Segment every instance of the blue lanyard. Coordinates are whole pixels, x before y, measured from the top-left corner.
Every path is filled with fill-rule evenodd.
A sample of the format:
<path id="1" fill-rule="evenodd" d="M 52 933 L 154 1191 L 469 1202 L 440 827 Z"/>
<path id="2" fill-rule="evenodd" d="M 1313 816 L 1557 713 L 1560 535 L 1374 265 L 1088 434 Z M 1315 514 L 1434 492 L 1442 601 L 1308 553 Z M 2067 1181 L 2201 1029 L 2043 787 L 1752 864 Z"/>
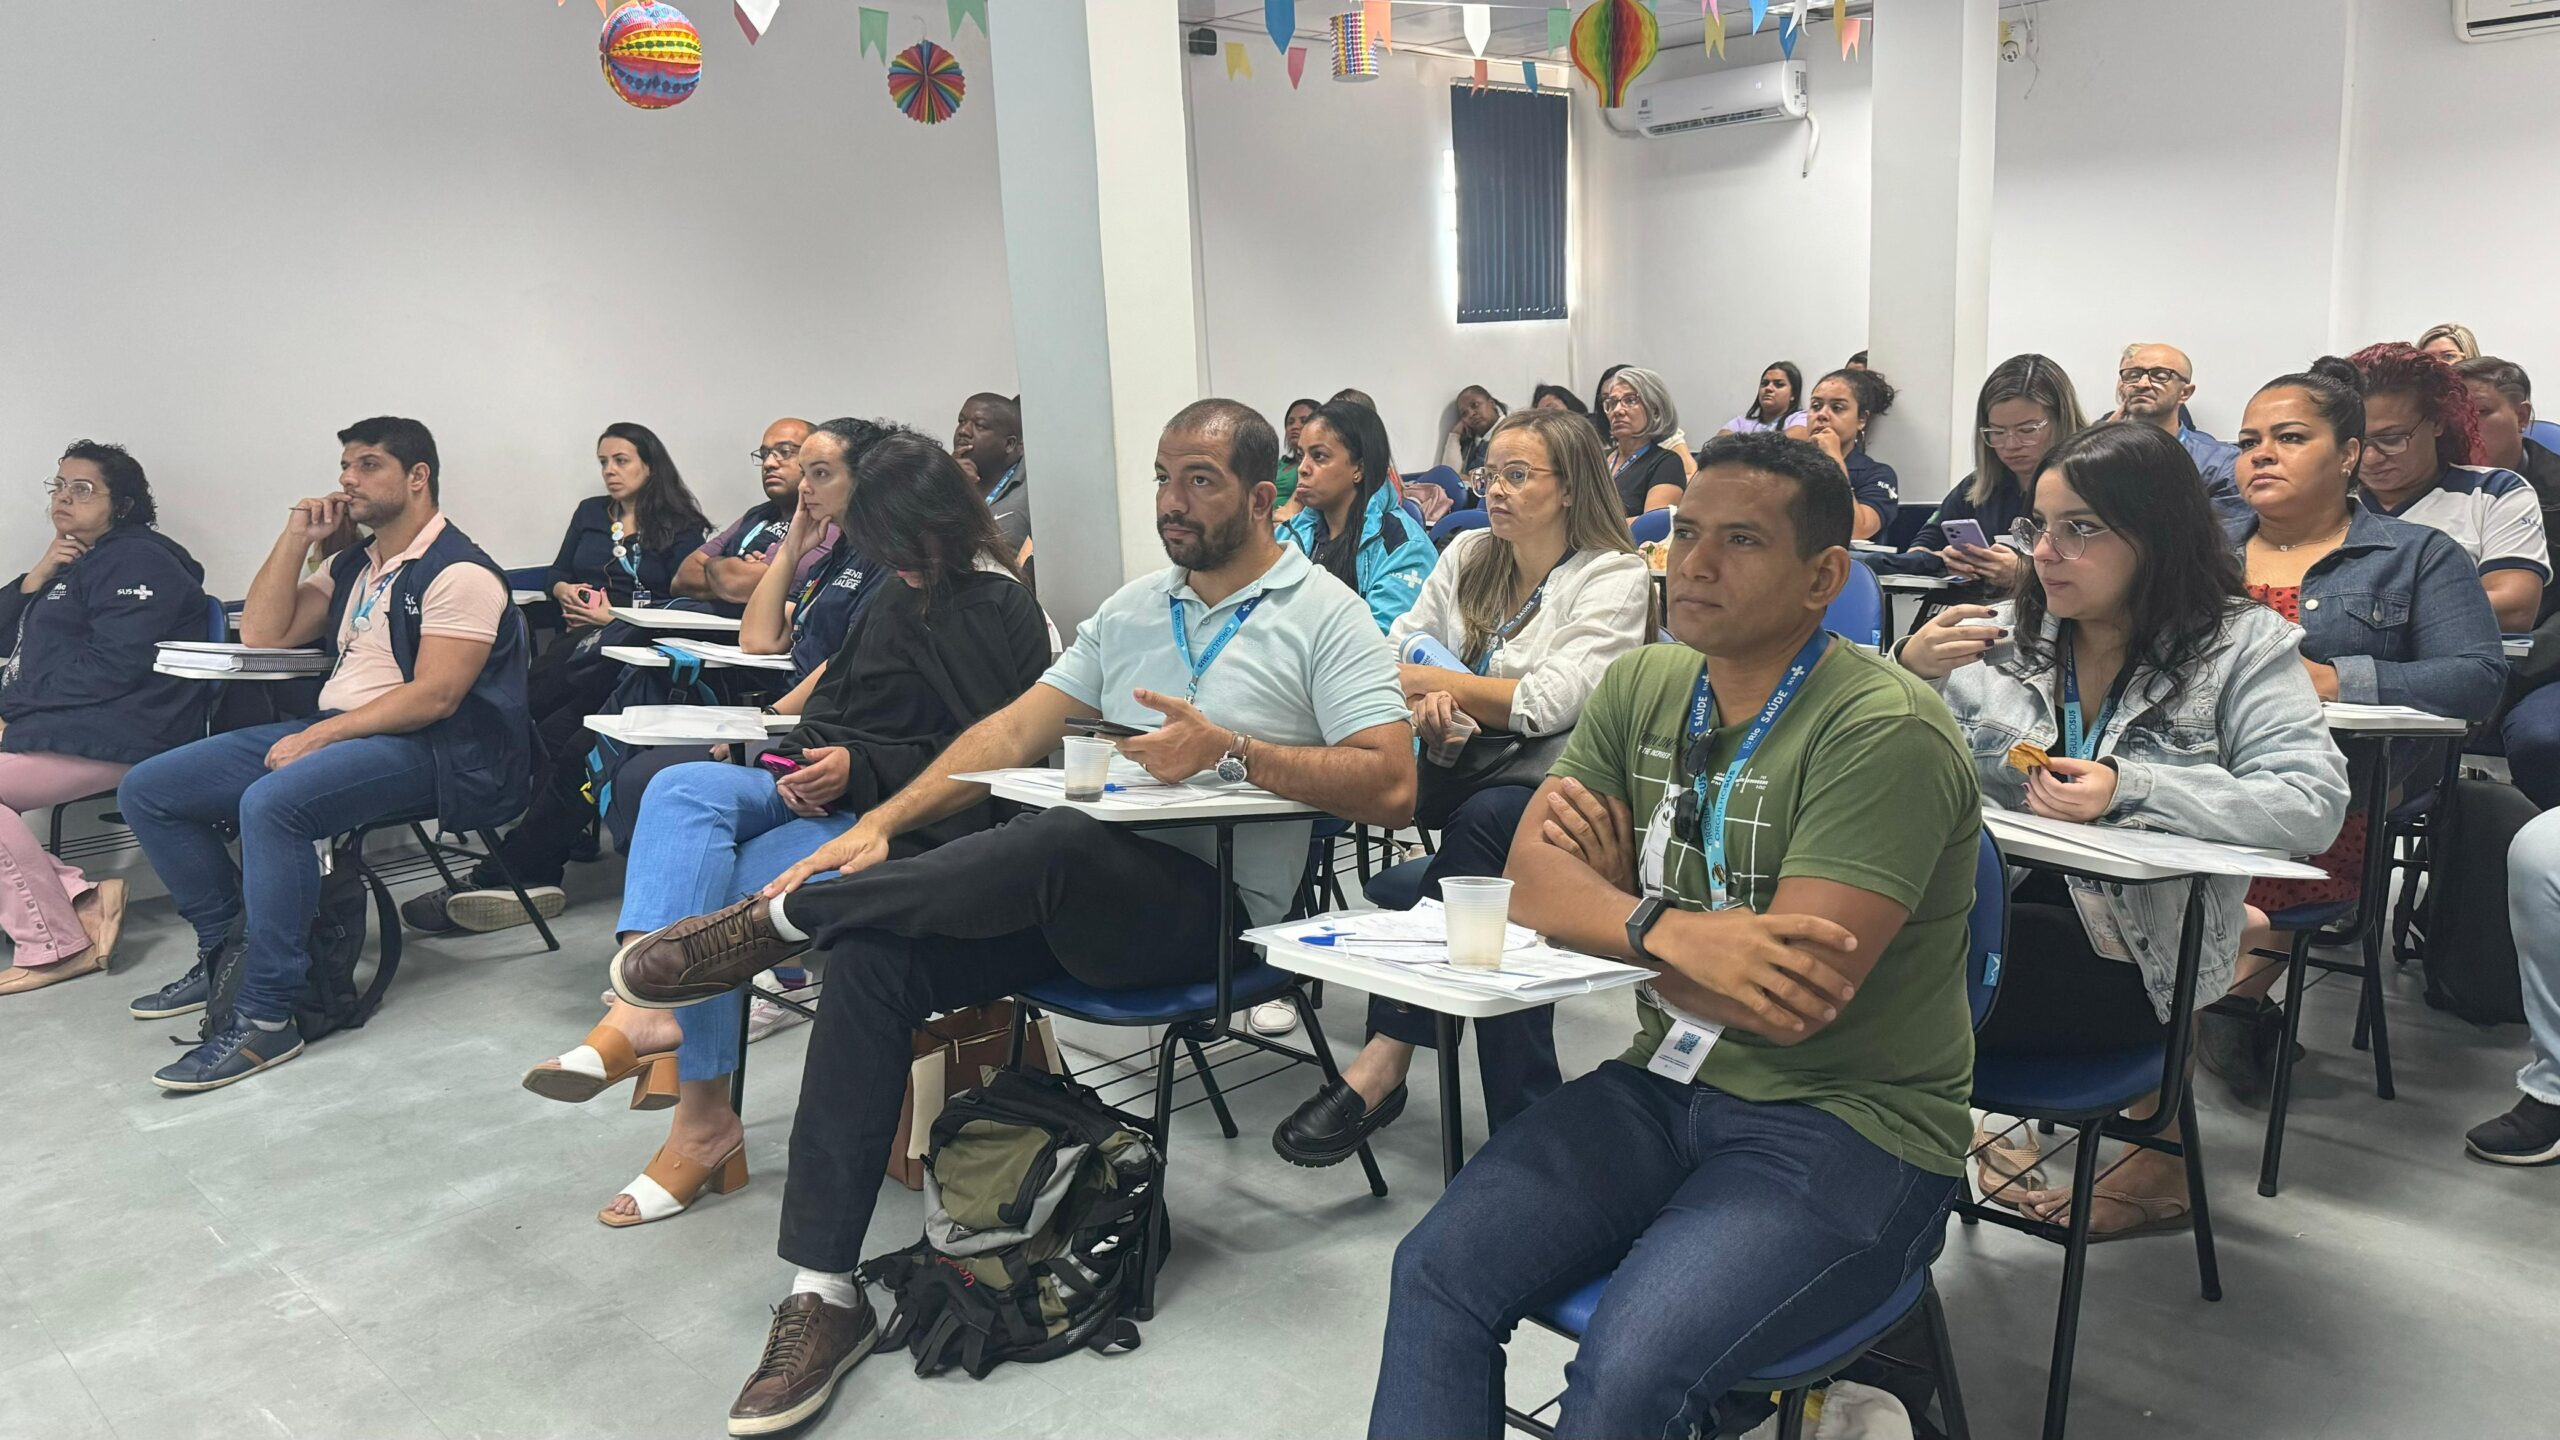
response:
<path id="1" fill-rule="evenodd" d="M 1185 699 L 1196 704 L 1202 678 L 1264 597 L 1258 594 L 1238 607 L 1204 652 L 1195 660 L 1180 596 L 1169 596 L 1170 617 L 1174 639 L 1190 674 Z"/>
<path id="2" fill-rule="evenodd" d="M 1569 547 L 1520 608 L 1490 635 L 1484 653 L 1470 668 L 1479 675 L 1486 674 L 1494 657 L 1505 644 L 1518 633 L 1531 614 L 1540 607 L 1544 593 L 1555 572 L 1572 559 L 1577 552 Z"/>
<path id="3" fill-rule="evenodd" d="M 1642 458 L 1654 448 L 1652 442 L 1647 444 L 1614 466 L 1611 473 L 1613 479 L 1626 468 Z"/>
<path id="4" fill-rule="evenodd" d="M 755 525 L 744 532 L 736 544 L 733 554 L 740 556 L 748 555 L 753 551 L 755 543 L 770 522 L 758 521 Z"/>
<path id="5" fill-rule="evenodd" d="M 609 526 L 613 558 L 624 570 L 636 586 L 639 580 L 638 561 L 636 555 L 639 548 L 636 539 L 626 545 L 622 523 L 616 520 Z"/>
<path id="6" fill-rule="evenodd" d="M 348 625 L 352 633 L 361 633 L 370 627 L 374 610 L 397 577 L 400 567 L 396 565 L 383 574 L 358 597 Z"/>
<path id="7" fill-rule="evenodd" d="M 1826 651 L 1832 636 L 1819 629 L 1798 653 L 1763 708 L 1754 717 L 1709 804 L 1707 778 L 1702 771 L 1692 778 L 1690 799 L 1696 807 L 1682 806 L 1692 816 L 1705 809 L 1709 817 L 1699 836 L 1699 847 L 1707 860 L 1711 909 L 1727 908 L 1730 878 L 1725 859 L 1725 829 L 1729 802 L 1752 758 Z M 1688 722 L 1688 738 L 1692 748 L 1711 730 L 1714 708 L 1710 678 L 1703 664 L 1693 692 Z"/>
<path id="8" fill-rule="evenodd" d="M 986 503 L 991 506 L 999 500 L 1017 483 L 1022 462 L 1017 461 L 1014 465 L 1010 466 L 993 489 L 986 495 Z"/>
<path id="9" fill-rule="evenodd" d="M 2084 731 L 2082 706 L 2071 639 L 2067 628 L 2058 649 L 2063 697 L 2061 735 L 2066 757 L 2087 761 L 2096 759 L 2096 751 L 2104 736 L 2108 722 L 2125 691 L 2133 669 L 2129 659 L 2121 668 L 2097 716 L 2095 725 Z"/>

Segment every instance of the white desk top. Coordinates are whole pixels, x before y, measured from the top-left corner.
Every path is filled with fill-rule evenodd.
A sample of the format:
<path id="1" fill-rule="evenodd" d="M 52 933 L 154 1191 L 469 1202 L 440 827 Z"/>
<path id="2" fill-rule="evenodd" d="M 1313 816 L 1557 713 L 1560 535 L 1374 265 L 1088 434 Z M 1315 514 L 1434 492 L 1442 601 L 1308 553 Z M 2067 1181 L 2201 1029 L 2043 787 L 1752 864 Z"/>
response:
<path id="1" fill-rule="evenodd" d="M 1930 591 L 1956 588 L 1965 582 L 1953 577 L 1903 574 L 1880 574 L 1876 577 L 1879 588 L 1890 591 Z"/>
<path id="2" fill-rule="evenodd" d="M 2460 735 L 2469 732 L 2470 723 L 2459 718 L 2436 715 L 2406 707 L 2328 702 L 2323 707 L 2326 724 L 2333 732 L 2371 737 L 2398 736 Z"/>
<path id="3" fill-rule="evenodd" d="M 513 589 L 510 593 L 511 603 L 517 606 L 522 606 L 540 603 L 552 598 L 545 591 L 536 589 Z"/>
<path id="4" fill-rule="evenodd" d="M 1429 970 L 1395 964 L 1346 951 L 1272 938 L 1257 930 L 1244 937 L 1261 947 L 1272 965 L 1302 976 L 1341 983 L 1372 995 L 1458 1017 L 1482 1019 L 1558 1003 L 1554 997 L 1533 998 L 1499 993 L 1435 977 Z M 1632 988 L 1648 978 L 1648 972 L 1629 964 L 1608 977 L 1595 980 L 1585 994 Z"/>
<path id="5" fill-rule="evenodd" d="M 1221 820 L 1272 820 L 1315 817 L 1321 812 L 1250 785 L 1231 786 L 1208 777 L 1187 782 L 1190 787 L 1207 793 L 1202 798 L 1166 803 L 1125 802 L 1109 794 L 1094 802 L 1065 800 L 1060 782 L 1040 777 L 1063 775 L 1062 771 L 1029 766 L 1024 769 L 963 774 L 954 778 L 982 780 L 997 799 L 1040 808 L 1072 807 L 1110 823 L 1207 822 Z M 1116 764 L 1113 781 L 1119 783 L 1126 773 Z"/>
<path id="6" fill-rule="evenodd" d="M 165 666 L 155 663 L 153 667 L 154 673 L 188 680 L 218 681 L 278 682 L 304 679 L 325 678 L 328 672 L 274 672 L 214 671 Z"/>
<path id="7" fill-rule="evenodd" d="M 583 723 L 588 730 L 627 745 L 709 747 L 714 745 L 748 743 L 796 728 L 800 717 L 767 715 L 742 707 L 639 707 L 645 709 L 694 712 L 681 718 L 701 720 L 699 729 L 643 727 L 641 722 L 626 714 L 588 716 Z"/>
<path id="8" fill-rule="evenodd" d="M 2068 869 L 2115 881 L 2146 882 L 2184 878 L 2201 873 L 2274 878 L 2319 879 L 2326 875 L 2315 867 L 2262 851 L 2118 827 L 2072 825 L 1985 806 L 1984 821 L 2002 855 L 2015 862 Z"/>
<path id="9" fill-rule="evenodd" d="M 652 646 L 638 645 L 610 645 L 602 647 L 601 654 L 629 666 L 641 668 L 670 668 L 673 662 L 664 654 Z"/>
<path id="10" fill-rule="evenodd" d="M 723 632 L 738 632 L 742 627 L 742 619 L 705 612 L 655 607 L 612 606 L 610 612 L 614 617 L 645 629 Z"/>

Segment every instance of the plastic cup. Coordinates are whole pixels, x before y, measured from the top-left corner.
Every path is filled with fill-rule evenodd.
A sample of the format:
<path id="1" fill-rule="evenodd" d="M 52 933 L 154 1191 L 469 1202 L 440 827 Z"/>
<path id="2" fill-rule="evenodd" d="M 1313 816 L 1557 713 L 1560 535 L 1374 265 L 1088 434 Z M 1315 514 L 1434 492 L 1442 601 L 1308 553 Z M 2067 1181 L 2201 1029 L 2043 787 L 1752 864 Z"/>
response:
<path id="1" fill-rule="evenodd" d="M 1462 711 L 1452 716 L 1448 738 L 1445 742 L 1428 746 L 1424 754 L 1430 763 L 1445 768 L 1453 767 L 1459 760 L 1466 745 L 1482 728 Z"/>
<path id="2" fill-rule="evenodd" d="M 1513 881 L 1503 878 L 1479 877 L 1450 877 L 1441 882 L 1450 963 L 1461 969 L 1500 970 L 1506 932 L 1508 907 Z"/>
<path id="3" fill-rule="evenodd" d="M 1117 750 L 1111 739 L 1089 736 L 1072 736 L 1065 739 L 1064 790 L 1066 799 L 1078 801 L 1097 801 L 1103 796 L 1111 761 Z"/>

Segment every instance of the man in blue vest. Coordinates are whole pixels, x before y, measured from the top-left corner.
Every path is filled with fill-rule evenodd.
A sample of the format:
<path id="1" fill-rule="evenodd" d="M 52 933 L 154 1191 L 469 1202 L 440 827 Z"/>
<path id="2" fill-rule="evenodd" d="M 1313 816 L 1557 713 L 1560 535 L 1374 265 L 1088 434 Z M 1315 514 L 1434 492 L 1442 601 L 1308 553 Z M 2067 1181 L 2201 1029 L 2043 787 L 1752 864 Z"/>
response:
<path id="1" fill-rule="evenodd" d="M 531 766 L 526 644 L 501 568 L 439 513 L 438 457 L 432 434 L 414 419 L 376 416 L 344 429 L 338 490 L 299 502 L 250 587 L 239 622 L 243 642 L 262 647 L 320 646 L 337 657 L 314 716 L 220 734 L 160 755 L 129 772 L 118 796 L 129 825 L 199 939 L 199 960 L 183 977 L 131 1005 L 136 1018 L 164 1018 L 205 1008 L 212 960 L 236 933 L 244 948 L 239 988 L 226 1023 L 153 1080 L 177 1092 L 216 1089 L 295 1057 L 303 1047 L 294 1012 L 310 963 L 306 941 L 322 882 L 314 843 L 391 815 L 434 815 L 453 831 L 495 827 L 523 808 Z M 241 864 L 234 870 L 222 827 L 237 828 Z M 301 577 L 314 551 L 326 562 L 307 580 Z"/>

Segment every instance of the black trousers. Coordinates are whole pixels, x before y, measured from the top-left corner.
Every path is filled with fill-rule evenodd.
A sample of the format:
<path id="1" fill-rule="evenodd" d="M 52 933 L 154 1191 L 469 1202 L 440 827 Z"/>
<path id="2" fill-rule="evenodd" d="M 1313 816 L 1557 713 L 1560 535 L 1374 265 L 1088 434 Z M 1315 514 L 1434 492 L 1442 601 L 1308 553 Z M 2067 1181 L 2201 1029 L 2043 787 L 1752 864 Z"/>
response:
<path id="1" fill-rule="evenodd" d="M 2049 874 L 2034 874 L 2013 894 L 2006 957 L 1997 1000 L 1976 1042 L 1981 1052 L 2037 1055 L 2078 1054 L 2161 1043 L 2166 1029 L 2154 1010 L 2139 966 L 2099 955 L 2090 941 L 2063 879 Z"/>
<path id="2" fill-rule="evenodd" d="M 993 1001 L 1063 975 L 1105 988 L 1132 988 L 1213 980 L 1218 950 L 1219 884 L 1213 864 L 1068 808 L 1042 811 L 848 877 L 803 888 L 789 897 L 787 915 L 825 957 L 829 978 L 809 1040 L 783 1201 L 779 1254 L 800 1268 L 840 1273 L 858 1265 L 900 1116 L 913 1032 L 932 1014 Z"/>
<path id="3" fill-rule="evenodd" d="M 596 738 L 584 728 L 587 716 L 601 712 L 621 678 L 623 666 L 579 651 L 578 639 L 596 632 L 581 629 L 560 636 L 533 661 L 528 682 L 528 705 L 549 766 L 537 777 L 526 813 L 498 847 L 515 879 L 527 886 L 558 885 L 571 855 L 597 814 L 583 793 L 587 759 Z M 474 871 L 473 884 L 494 885 L 499 882 L 494 867 L 481 866 Z"/>
<path id="4" fill-rule="evenodd" d="M 1489 1127 L 1496 1130 L 1562 1084 L 1554 1037 L 1554 1008 L 1550 1005 L 1477 1021 L 1476 1050 Z M 1439 899 L 1441 879 L 1454 876 L 1500 877 L 1504 872 L 1511 843 L 1534 791 L 1527 787 L 1506 786 L 1479 791 L 1454 809 L 1424 876 L 1421 893 Z M 1424 1048 L 1437 1044 L 1433 1011 L 1373 997 L 1368 1010 L 1368 1031 Z"/>

